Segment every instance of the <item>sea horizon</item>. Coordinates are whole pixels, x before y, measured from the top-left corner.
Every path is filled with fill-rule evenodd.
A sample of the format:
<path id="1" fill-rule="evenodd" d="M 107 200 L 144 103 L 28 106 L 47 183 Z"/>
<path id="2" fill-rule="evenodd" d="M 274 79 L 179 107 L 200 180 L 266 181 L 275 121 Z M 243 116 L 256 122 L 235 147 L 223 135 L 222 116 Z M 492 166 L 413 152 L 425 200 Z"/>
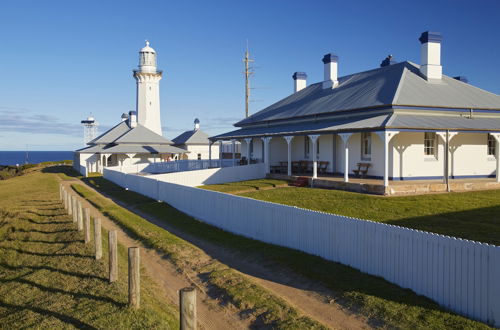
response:
<path id="1" fill-rule="evenodd" d="M 29 164 L 35 164 L 48 161 L 54 161 L 73 160 L 73 151 L 53 151 L 49 150 L 45 151 L 25 151 L 0 151 L 0 165 L 20 165 L 28 163 Z"/>

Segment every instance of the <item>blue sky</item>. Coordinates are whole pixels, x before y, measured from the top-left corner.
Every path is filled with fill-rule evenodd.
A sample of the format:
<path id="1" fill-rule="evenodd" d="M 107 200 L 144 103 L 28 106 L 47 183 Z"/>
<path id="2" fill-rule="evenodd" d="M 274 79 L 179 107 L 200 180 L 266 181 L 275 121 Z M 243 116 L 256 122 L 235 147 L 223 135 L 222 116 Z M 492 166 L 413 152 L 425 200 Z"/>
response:
<path id="1" fill-rule="evenodd" d="M 255 62 L 251 109 L 253 113 L 290 94 L 293 86 L 291 75 L 296 71 L 307 71 L 309 83 L 322 80 L 323 69 L 321 58 L 325 53 L 333 52 L 339 55 L 339 75 L 344 75 L 375 68 L 390 53 L 397 61 L 408 60 L 419 63 L 420 49 L 418 38 L 425 29 L 443 33 L 442 62 L 444 73 L 451 76 L 464 75 L 476 86 L 500 95 L 500 0 L 459 1 L 280 1 L 276 0 L 258 1 L 29 1 L 4 1 L 0 5 L 0 135 L 0 150 L 42 150 L 72 150 L 81 146 L 83 133 L 79 121 L 91 112 L 101 124 L 100 132 L 119 122 L 119 115 L 135 108 L 135 82 L 130 71 L 137 66 L 138 52 L 148 38 L 157 52 L 159 66 L 164 72 L 161 88 L 162 124 L 165 136 L 171 139 L 183 131 L 192 128 L 194 118 L 200 118 L 202 129 L 213 135 L 232 129 L 232 124 L 244 116 L 244 87 L 242 59 L 247 39 Z"/>

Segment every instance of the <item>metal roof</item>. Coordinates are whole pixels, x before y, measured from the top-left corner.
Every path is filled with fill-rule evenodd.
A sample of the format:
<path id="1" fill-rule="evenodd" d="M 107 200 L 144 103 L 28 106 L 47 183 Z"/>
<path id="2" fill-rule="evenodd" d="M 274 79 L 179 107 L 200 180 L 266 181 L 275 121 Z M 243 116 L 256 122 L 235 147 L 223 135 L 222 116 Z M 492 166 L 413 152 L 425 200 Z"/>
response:
<path id="1" fill-rule="evenodd" d="M 377 108 L 382 106 L 401 105 L 409 105 L 417 107 L 437 107 L 487 109 L 500 110 L 500 96 L 486 91 L 444 75 L 439 83 L 429 82 L 420 75 L 418 65 L 407 61 L 339 78 L 339 86 L 333 89 L 322 89 L 322 83 L 316 83 L 277 102 L 247 118 L 235 124 L 235 126 L 245 126 L 279 120 L 283 120 L 351 110 Z"/>
<path id="2" fill-rule="evenodd" d="M 191 144 L 204 145 L 208 145 L 209 143 L 209 135 L 199 129 L 197 130 L 192 130 L 186 131 L 181 134 L 173 139 L 172 142 L 177 145 L 185 144 L 187 145 Z"/>
<path id="3" fill-rule="evenodd" d="M 187 153 L 186 150 L 175 147 L 168 145 L 142 145 L 126 144 L 128 145 L 121 144 L 102 150 L 101 153 L 149 153 L 153 154 L 162 153 L 170 153 L 174 154 L 181 153 Z"/>
<path id="4" fill-rule="evenodd" d="M 249 127 L 243 128 L 230 132 L 212 137 L 211 139 L 215 140 L 263 136 L 297 134 L 308 134 L 332 132 L 356 130 L 371 129 L 371 130 L 384 127 L 386 123 L 390 118 L 392 114 L 384 114 L 370 117 L 361 117 L 346 119 L 340 119 L 333 121 L 322 121 L 314 122 L 312 121 L 298 124 L 282 125 L 275 125 L 267 127 Z"/>
<path id="5" fill-rule="evenodd" d="M 110 129 L 89 142 L 87 143 L 90 144 L 106 144 L 111 143 L 124 134 L 130 130 L 130 128 L 127 123 L 126 121 L 123 121 L 118 124 Z"/>
<path id="6" fill-rule="evenodd" d="M 131 129 L 127 132 L 112 142 L 117 144 L 128 143 L 135 143 L 139 144 L 143 143 L 148 144 L 164 144 L 169 145 L 173 144 L 171 141 L 141 125 L 142 124 L 137 124 L 137 126 Z"/>
<path id="7" fill-rule="evenodd" d="M 435 115 L 420 115 L 398 114 L 394 114 L 387 123 L 386 127 L 389 128 L 417 129 L 450 130 L 464 130 L 487 131 L 500 131 L 500 118 L 483 117 L 475 116 L 471 118 L 467 116 L 447 116 L 443 115 L 439 116 Z"/>
<path id="8" fill-rule="evenodd" d="M 388 113 L 386 114 L 368 117 L 352 117 L 348 119 L 343 119 L 313 122 L 311 121 L 299 124 L 277 125 L 262 127 L 246 127 L 226 133 L 212 137 L 211 140 L 243 139 L 241 138 L 282 135 L 319 134 L 331 132 L 348 132 L 368 130 L 369 131 L 389 129 L 424 130 L 454 130 L 468 131 L 466 130 L 491 132 L 492 131 L 500 131 L 500 117 L 496 118 L 474 116 L 470 118 L 466 116 L 454 115 L 429 115 Z"/>

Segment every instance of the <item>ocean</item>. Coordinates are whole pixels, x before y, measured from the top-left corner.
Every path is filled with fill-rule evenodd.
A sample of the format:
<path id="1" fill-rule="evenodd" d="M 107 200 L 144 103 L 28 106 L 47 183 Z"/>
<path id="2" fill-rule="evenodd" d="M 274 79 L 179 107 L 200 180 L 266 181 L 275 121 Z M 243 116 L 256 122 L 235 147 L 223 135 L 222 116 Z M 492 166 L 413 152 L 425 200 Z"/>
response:
<path id="1" fill-rule="evenodd" d="M 21 165 L 27 163 L 34 164 L 47 161 L 52 161 L 73 160 L 73 152 L 71 151 L 10 151 L 0 151 L 0 165 L 14 165 L 18 164 Z"/>

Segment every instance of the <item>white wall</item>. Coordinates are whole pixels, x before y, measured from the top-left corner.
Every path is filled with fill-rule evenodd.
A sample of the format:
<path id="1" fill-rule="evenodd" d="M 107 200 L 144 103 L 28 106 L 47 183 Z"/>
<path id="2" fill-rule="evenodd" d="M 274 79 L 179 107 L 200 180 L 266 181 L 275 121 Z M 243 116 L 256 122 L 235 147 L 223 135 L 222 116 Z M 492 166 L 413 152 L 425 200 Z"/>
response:
<path id="1" fill-rule="evenodd" d="M 438 143 L 438 150 L 437 157 L 429 156 L 424 155 L 424 132 L 403 132 L 398 134 L 392 139 L 393 155 L 393 173 L 396 178 L 402 177 L 406 178 L 421 177 L 442 177 L 444 174 L 444 140 L 437 135 Z M 495 157 L 487 155 L 487 134 L 481 133 L 459 133 L 450 140 L 450 147 L 453 152 L 450 152 L 450 176 L 481 176 L 494 175 L 496 168 L 496 161 Z"/>
<path id="2" fill-rule="evenodd" d="M 159 180 L 165 182 L 180 184 L 187 186 L 193 187 L 210 184 L 218 184 L 223 183 L 265 178 L 265 166 L 262 162 L 258 164 L 255 164 L 240 166 L 206 169 L 202 170 L 197 170 L 186 172 L 179 172 L 151 175 L 147 177 Z"/>
<path id="3" fill-rule="evenodd" d="M 458 133 L 450 142 L 450 175 L 455 176 L 486 175 L 494 175 L 496 172 L 496 160 L 495 156 L 487 156 L 487 134 L 481 133 Z"/>
<path id="4" fill-rule="evenodd" d="M 201 154 L 201 159 L 209 159 L 209 146 L 207 145 L 188 145 L 186 149 L 186 150 L 190 152 L 191 153 L 186 154 L 188 160 L 189 159 L 194 160 L 198 159 L 198 154 Z M 211 148 L 211 158 L 214 159 L 219 159 L 219 146 L 218 144 L 214 144 Z"/>
<path id="5" fill-rule="evenodd" d="M 193 217 L 233 233 L 266 242 L 295 249 L 350 266 L 372 275 L 379 276 L 404 288 L 408 288 L 435 301 L 444 307 L 471 318 L 500 327 L 500 247 L 375 222 L 356 219 L 272 203 L 175 184 L 140 176 L 130 175 L 105 169 L 104 177 L 120 185 L 152 198 L 164 201 L 179 210 Z"/>

